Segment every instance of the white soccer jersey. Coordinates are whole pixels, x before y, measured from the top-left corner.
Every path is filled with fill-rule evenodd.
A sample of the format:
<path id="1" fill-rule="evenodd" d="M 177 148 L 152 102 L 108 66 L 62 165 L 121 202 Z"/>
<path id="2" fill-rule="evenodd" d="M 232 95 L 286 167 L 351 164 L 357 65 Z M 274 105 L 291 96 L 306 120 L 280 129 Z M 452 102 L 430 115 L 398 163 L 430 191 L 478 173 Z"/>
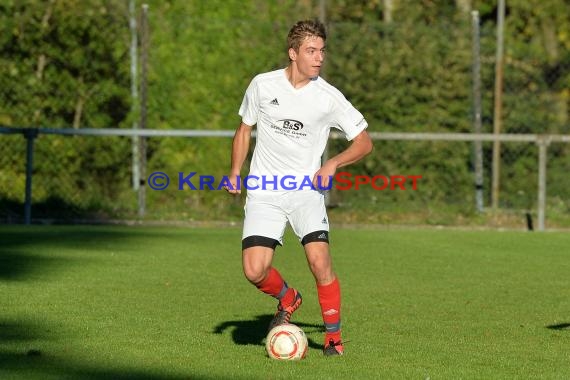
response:
<path id="1" fill-rule="evenodd" d="M 257 126 L 257 139 L 251 163 L 249 175 L 269 180 L 265 184 L 260 181 L 255 191 L 264 190 L 276 191 L 292 190 L 288 185 L 286 189 L 281 186 L 285 176 L 289 184 L 294 179 L 297 184 L 307 178 L 312 178 L 321 165 L 320 160 L 325 148 L 331 128 L 337 128 L 344 132 L 347 140 L 351 140 L 369 126 L 362 114 L 345 98 L 341 92 L 319 76 L 300 89 L 295 89 L 288 80 L 284 68 L 274 71 L 257 75 L 252 81 L 247 89 L 239 111 L 243 123 Z M 248 190 L 252 191 L 252 182 L 248 180 Z M 277 178 L 276 186 L 271 183 L 271 178 Z M 300 190 L 311 190 L 307 186 Z"/>

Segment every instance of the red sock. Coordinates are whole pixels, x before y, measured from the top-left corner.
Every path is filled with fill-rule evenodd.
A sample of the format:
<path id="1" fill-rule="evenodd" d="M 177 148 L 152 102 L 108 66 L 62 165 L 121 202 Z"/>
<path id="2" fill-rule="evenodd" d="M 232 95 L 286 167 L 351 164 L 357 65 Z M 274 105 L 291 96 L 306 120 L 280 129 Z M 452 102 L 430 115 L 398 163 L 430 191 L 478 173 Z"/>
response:
<path id="1" fill-rule="evenodd" d="M 323 320 L 326 329 L 325 344 L 328 344 L 329 339 L 332 339 L 335 343 L 341 340 L 340 318 L 341 298 L 340 285 L 338 280 L 336 277 L 333 282 L 327 285 L 317 285 L 317 291 Z"/>
<path id="2" fill-rule="evenodd" d="M 287 300 L 289 303 L 293 302 L 294 293 L 287 285 L 280 274 L 276 269 L 272 267 L 269 271 L 268 276 L 262 281 L 255 286 L 263 292 L 279 300 L 283 304 L 287 304 Z"/>

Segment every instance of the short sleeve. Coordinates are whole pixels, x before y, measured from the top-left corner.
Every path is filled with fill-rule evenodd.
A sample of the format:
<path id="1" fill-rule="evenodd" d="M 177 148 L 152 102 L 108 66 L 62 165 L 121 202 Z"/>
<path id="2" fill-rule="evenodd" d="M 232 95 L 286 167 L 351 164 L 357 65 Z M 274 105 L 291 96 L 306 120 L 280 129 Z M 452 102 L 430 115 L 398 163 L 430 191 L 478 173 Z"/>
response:
<path id="1" fill-rule="evenodd" d="M 259 107 L 258 84 L 255 77 L 251 82 L 246 91 L 241 105 L 239 109 L 239 114 L 242 118 L 242 122 L 250 126 L 257 124 L 258 120 L 259 111 Z"/>
<path id="2" fill-rule="evenodd" d="M 356 137 L 359 134 L 369 126 L 365 119 L 363 115 L 346 100 L 345 99 L 344 110 L 337 112 L 335 119 L 335 127 L 343 131 L 346 137 L 349 141 Z"/>

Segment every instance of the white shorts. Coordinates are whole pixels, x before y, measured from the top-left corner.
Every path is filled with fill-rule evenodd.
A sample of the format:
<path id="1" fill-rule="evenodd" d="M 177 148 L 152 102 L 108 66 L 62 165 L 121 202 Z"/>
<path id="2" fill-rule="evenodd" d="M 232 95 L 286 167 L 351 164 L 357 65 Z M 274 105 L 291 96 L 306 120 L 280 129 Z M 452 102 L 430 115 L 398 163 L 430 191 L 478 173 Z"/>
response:
<path id="1" fill-rule="evenodd" d="M 329 224 L 325 205 L 324 194 L 317 191 L 306 191 L 272 192 L 248 192 L 245 207 L 245 216 L 242 239 L 253 236 L 259 236 L 276 240 L 281 246 L 283 242 L 283 236 L 288 221 L 294 232 L 304 245 L 303 239 L 310 234 L 319 232 L 312 241 L 328 241 Z"/>

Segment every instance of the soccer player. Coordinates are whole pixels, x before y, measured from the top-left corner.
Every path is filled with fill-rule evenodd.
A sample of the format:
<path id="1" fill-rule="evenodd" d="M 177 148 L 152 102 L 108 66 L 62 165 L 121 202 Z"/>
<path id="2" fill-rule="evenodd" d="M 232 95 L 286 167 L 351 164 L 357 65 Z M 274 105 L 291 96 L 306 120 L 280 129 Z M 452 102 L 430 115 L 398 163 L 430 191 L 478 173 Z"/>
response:
<path id="1" fill-rule="evenodd" d="M 323 24 L 317 20 L 298 21 L 290 30 L 287 38 L 289 62 L 287 67 L 255 76 L 246 91 L 239 112 L 241 122 L 234 135 L 232 149 L 229 193 L 240 193 L 243 186 L 247 189 L 242 240 L 242 261 L 245 277 L 261 291 L 278 300 L 277 311 L 268 329 L 289 322 L 292 314 L 302 303 L 301 292 L 287 284 L 277 269 L 271 265 L 276 246 L 283 244 L 283 235 L 288 221 L 303 247 L 309 267 L 314 277 L 323 320 L 326 330 L 324 342 L 324 356 L 342 355 L 344 350 L 341 334 L 341 294 L 339 281 L 333 270 L 329 246 L 329 224 L 325 206 L 324 189 L 330 188 L 334 174 L 338 168 L 358 161 L 372 150 L 372 142 L 366 130 L 368 125 L 362 114 L 334 87 L 319 76 L 325 57 L 326 30 Z M 345 150 L 320 165 L 331 127 L 341 130 L 351 142 Z M 253 125 L 257 127 L 257 140 L 252 159 L 247 184 L 240 183 L 240 172 L 248 153 Z"/>

